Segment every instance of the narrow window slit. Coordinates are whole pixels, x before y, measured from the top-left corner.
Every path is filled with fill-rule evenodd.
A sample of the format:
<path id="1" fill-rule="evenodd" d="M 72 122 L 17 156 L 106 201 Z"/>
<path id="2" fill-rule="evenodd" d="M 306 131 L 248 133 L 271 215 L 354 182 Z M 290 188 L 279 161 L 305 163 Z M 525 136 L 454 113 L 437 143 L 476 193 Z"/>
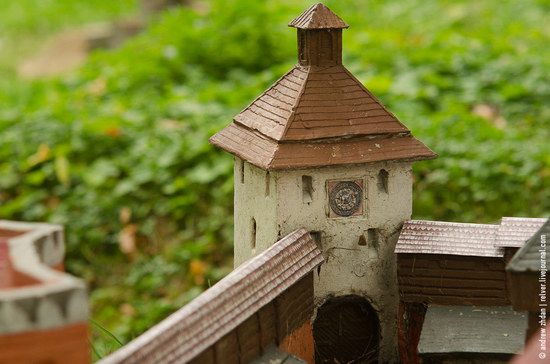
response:
<path id="1" fill-rule="evenodd" d="M 388 187 L 389 173 L 385 169 L 381 169 L 378 174 L 377 184 L 379 192 L 388 193 Z"/>
<path id="2" fill-rule="evenodd" d="M 312 202 L 313 198 L 313 183 L 312 178 L 311 176 L 303 175 L 302 178 L 302 185 L 303 201 L 304 203 L 308 203 Z"/>
<path id="3" fill-rule="evenodd" d="M 371 228 L 367 230 L 368 252 L 369 259 L 370 258 L 378 258 L 379 235 L 379 233 L 377 229 Z"/>
<path id="4" fill-rule="evenodd" d="M 245 181 L 245 164 L 244 160 L 241 160 L 240 163 L 240 181 L 243 185 Z"/>
<path id="5" fill-rule="evenodd" d="M 302 62 L 306 62 L 307 60 L 306 40 L 306 33 L 302 30 L 298 30 L 298 34 L 299 40 L 298 39 L 299 51 L 299 60 Z"/>
<path id="6" fill-rule="evenodd" d="M 322 232 L 320 231 L 310 231 L 310 234 L 313 240 L 318 247 L 319 248 L 323 247 L 322 246 Z"/>
<path id="7" fill-rule="evenodd" d="M 270 194 L 270 172 L 268 171 L 265 176 L 265 195 L 267 198 Z"/>
<path id="8" fill-rule="evenodd" d="M 256 247 L 257 233 L 257 224 L 255 219 L 253 217 L 252 219 L 252 240 L 251 244 L 253 249 L 257 248 Z"/>

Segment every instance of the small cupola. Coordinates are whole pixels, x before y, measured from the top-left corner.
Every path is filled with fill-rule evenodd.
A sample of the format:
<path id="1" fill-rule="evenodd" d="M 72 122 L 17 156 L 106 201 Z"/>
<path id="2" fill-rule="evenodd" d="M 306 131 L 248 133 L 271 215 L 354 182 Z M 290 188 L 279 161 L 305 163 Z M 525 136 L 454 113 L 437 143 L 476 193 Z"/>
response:
<path id="1" fill-rule="evenodd" d="M 410 130 L 397 119 L 342 63 L 342 29 L 349 27 L 344 21 L 321 3 L 314 5 L 290 22 L 289 26 L 298 29 L 299 63 L 284 75 L 236 116 L 231 124 L 210 139 L 211 143 L 233 154 L 240 159 L 264 170 L 281 170 L 315 168 L 331 166 L 371 163 L 386 161 L 412 161 L 435 158 L 436 154 L 411 135 Z M 384 172 L 380 176 L 380 187 L 383 192 L 388 187 Z M 241 180 L 244 172 L 239 169 Z"/>
<path id="2" fill-rule="evenodd" d="M 350 27 L 344 21 L 323 4 L 319 3 L 314 5 L 288 24 L 291 27 L 297 28 L 298 42 L 298 56 L 299 64 L 305 66 L 311 65 L 316 66 L 329 66 L 342 64 L 342 29 Z"/>

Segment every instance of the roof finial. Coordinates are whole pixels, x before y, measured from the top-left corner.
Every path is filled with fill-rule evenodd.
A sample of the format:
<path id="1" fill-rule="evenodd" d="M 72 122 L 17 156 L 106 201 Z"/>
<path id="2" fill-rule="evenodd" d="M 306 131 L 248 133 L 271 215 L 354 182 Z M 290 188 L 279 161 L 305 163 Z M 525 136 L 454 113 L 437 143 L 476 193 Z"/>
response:
<path id="1" fill-rule="evenodd" d="M 288 24 L 291 27 L 302 29 L 340 29 L 347 28 L 350 26 L 322 3 L 316 3 Z"/>

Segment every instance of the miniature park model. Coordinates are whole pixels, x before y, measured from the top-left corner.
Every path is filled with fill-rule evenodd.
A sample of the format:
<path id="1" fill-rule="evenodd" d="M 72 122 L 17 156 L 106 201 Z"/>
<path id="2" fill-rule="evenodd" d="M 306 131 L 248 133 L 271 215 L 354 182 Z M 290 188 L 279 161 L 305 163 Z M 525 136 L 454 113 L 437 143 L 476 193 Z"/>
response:
<path id="1" fill-rule="evenodd" d="M 524 342 L 538 331 L 539 273 L 538 248 L 550 233 L 550 223 L 545 219 L 504 217 L 497 225 L 412 220 L 412 162 L 436 157 L 342 65 L 342 30 L 349 26 L 322 4 L 315 4 L 289 24 L 298 31 L 298 64 L 234 118 L 231 124 L 211 138 L 211 143 L 235 155 L 235 270 L 196 299 L 118 351 L 103 359 L 101 363 L 357 363 L 505 363 L 522 350 Z M 87 312 L 75 309 L 72 297 L 81 297 L 83 288 L 80 281 L 73 279 L 53 295 L 44 288 L 19 299 L 14 293 L 31 290 L 21 280 L 26 268 L 20 264 L 8 269 L 0 266 L 1 277 L 17 277 L 0 285 L 0 305 L 0 342 L 6 337 L 21 345 L 20 336 L 55 332 L 85 325 Z M 88 363 L 89 355 L 85 349 L 79 357 L 61 358 L 51 350 L 43 352 L 41 359 L 61 363 Z M 12 233 L 16 228 L 0 230 L 9 247 L 7 263 L 19 253 Z M 11 353 L 22 362 L 35 362 L 37 358 Z M 28 245 L 26 255 L 36 255 L 45 250 Z M 13 325 L 21 318 L 28 321 L 29 325 Z M 1 351 L 0 363 L 11 357 Z M 38 304 L 25 304 L 33 295 Z M 52 311 L 60 318 L 46 320 Z M 63 249 L 58 234 L 56 246 Z M 68 279 L 56 272 L 59 281 Z"/>

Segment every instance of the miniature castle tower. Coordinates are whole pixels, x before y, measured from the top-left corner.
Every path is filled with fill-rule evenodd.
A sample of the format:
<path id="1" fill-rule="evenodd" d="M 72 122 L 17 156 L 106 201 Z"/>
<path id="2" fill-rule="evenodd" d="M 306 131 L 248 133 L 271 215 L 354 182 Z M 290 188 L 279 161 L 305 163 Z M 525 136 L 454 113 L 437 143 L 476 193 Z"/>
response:
<path id="1" fill-rule="evenodd" d="M 231 124 L 211 138 L 211 143 L 235 155 L 235 267 L 269 247 L 279 239 L 294 230 L 303 227 L 311 232 L 324 254 L 326 262 L 316 272 L 314 293 L 319 307 L 343 297 L 362 299 L 375 312 L 370 341 L 376 344 L 377 355 L 381 362 L 397 362 L 397 328 L 398 294 L 394 248 L 402 224 L 412 216 L 412 161 L 436 158 L 434 153 L 411 135 L 410 131 L 371 94 L 342 64 L 342 30 L 349 26 L 323 4 L 315 4 L 288 25 L 298 29 L 298 64 L 236 116 Z"/>

